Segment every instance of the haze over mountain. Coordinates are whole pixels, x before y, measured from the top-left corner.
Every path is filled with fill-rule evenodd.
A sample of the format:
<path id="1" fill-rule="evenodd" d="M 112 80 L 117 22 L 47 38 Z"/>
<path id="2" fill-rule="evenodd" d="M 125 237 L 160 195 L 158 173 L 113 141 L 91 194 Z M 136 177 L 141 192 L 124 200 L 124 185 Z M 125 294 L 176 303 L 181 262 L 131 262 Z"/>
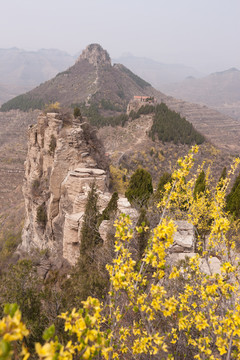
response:
<path id="1" fill-rule="evenodd" d="M 205 104 L 214 107 L 220 111 L 236 118 L 240 117 L 239 88 L 239 72 L 234 68 L 202 77 L 204 75 L 196 69 L 182 64 L 169 64 L 156 61 L 146 57 L 138 57 L 126 52 L 126 54 L 112 60 L 112 63 L 121 63 L 142 78 L 149 82 L 157 89 L 171 95 L 188 101 Z M 69 55 L 67 52 L 55 49 L 43 49 L 36 51 L 28 51 L 16 48 L 9 49 L 0 49 L 0 105 L 18 95 L 30 90 L 53 77 L 58 73 L 65 70 L 75 63 L 77 57 Z"/>
<path id="2" fill-rule="evenodd" d="M 205 77 L 199 79 L 189 78 L 181 82 L 162 86 L 162 88 L 167 94 L 188 101 L 203 104 L 215 108 L 220 111 L 237 119 L 240 119 L 240 71 L 235 68 L 231 68 L 225 71 L 213 73 Z"/>
<path id="3" fill-rule="evenodd" d="M 197 70 L 191 67 L 181 64 L 169 64 L 153 60 L 146 57 L 137 57 L 131 54 L 127 54 L 113 60 L 113 62 L 121 63 L 127 67 L 139 76 L 150 82 L 153 86 L 160 90 L 162 90 L 163 85 L 166 84 L 173 83 L 181 81 L 190 76 L 197 77 L 201 77 L 203 74 Z"/>
<path id="4" fill-rule="evenodd" d="M 82 53 L 74 65 L 51 79 L 25 94 L 19 96 L 2 105 L 1 110 L 6 111 L 13 109 L 18 109 L 26 111 L 30 109 L 41 109 L 47 104 L 58 101 L 63 106 L 73 107 L 77 105 L 81 106 L 85 104 L 93 105 L 95 104 L 99 111 L 108 116 L 125 111 L 128 103 L 132 99 L 134 95 L 139 95 L 154 96 L 158 102 L 165 102 L 169 108 L 178 112 L 194 125 L 196 129 L 203 133 L 207 138 L 217 145 L 232 152 L 240 152 L 240 133 L 239 122 L 227 116 L 201 105 L 189 103 L 170 97 L 155 89 L 147 82 L 133 73 L 123 65 L 119 64 L 112 65 L 109 54 L 99 44 L 90 44 Z M 91 108 L 91 110 L 96 111 L 96 109 Z"/>
<path id="5" fill-rule="evenodd" d="M 118 58 L 113 59 L 111 63 L 121 63 L 136 74 L 152 84 L 154 87 L 171 95 L 189 101 L 206 104 L 210 106 L 216 106 L 223 111 L 234 116 L 234 111 L 224 108 L 223 103 L 234 103 L 239 101 L 239 71 L 235 68 L 220 72 L 214 73 L 208 76 L 203 77 L 203 74 L 196 69 L 180 64 L 169 64 L 156 61 L 146 57 L 138 57 L 131 54 L 125 54 Z M 66 69 L 75 63 L 77 56 L 72 56 L 66 52 L 55 49 L 43 49 L 36 51 L 28 51 L 16 48 L 9 49 L 0 49 L 0 104 L 18 95 L 30 90 L 53 77 L 58 73 Z"/>
<path id="6" fill-rule="evenodd" d="M 43 49 L 36 51 L 28 51 L 16 48 L 12 48 L 8 49 L 0 49 L 0 104 L 19 94 L 31 89 L 54 76 L 59 72 L 71 66 L 74 62 L 74 57 L 63 51 L 55 49 Z"/>

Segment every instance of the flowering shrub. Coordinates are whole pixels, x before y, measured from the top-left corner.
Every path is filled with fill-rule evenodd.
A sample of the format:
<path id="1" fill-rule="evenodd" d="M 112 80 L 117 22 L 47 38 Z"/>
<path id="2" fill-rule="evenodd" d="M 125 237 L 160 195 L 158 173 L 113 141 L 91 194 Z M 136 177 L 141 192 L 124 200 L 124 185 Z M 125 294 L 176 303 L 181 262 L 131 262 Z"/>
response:
<path id="1" fill-rule="evenodd" d="M 195 146 L 186 158 L 178 160 L 179 167 L 172 175 L 171 183 L 165 184 L 159 207 L 161 215 L 158 225 L 152 231 L 141 261 L 136 260 L 131 249 L 131 242 L 136 234 L 147 230 L 143 224 L 134 231 L 129 217 L 122 215 L 116 222 L 115 258 L 107 267 L 110 279 L 110 289 L 106 304 L 100 304 L 99 300 L 90 297 L 82 303 L 82 309 L 60 315 L 65 320 L 65 330 L 69 335 L 69 341 L 64 346 L 54 335 L 54 325 L 44 332 L 45 344 L 36 344 L 36 352 L 39 359 L 142 359 L 184 359 L 221 360 L 240 359 L 240 309 L 239 260 L 235 252 L 234 241 L 228 236 L 232 223 L 224 209 L 226 189 L 239 161 L 235 161 L 227 177 L 222 179 L 213 192 L 210 191 L 208 171 L 205 178 L 206 186 L 203 192 L 194 194 L 194 190 L 196 179 L 202 170 L 201 166 L 193 178 L 188 176 L 194 161 Z M 21 314 L 15 305 L 8 305 L 5 310 L 5 315 L 0 324 L 0 359 L 20 358 L 27 359 L 29 355 L 24 345 L 24 337 L 29 334 L 21 320 Z M 168 265 L 167 261 L 169 250 L 173 242 L 173 236 L 176 229 L 174 218 L 183 218 L 195 225 L 198 235 L 197 244 L 198 252 L 180 264 Z M 210 258 L 214 255 L 221 259 L 221 271 L 213 273 Z M 202 270 L 203 259 L 209 268 L 207 272 Z"/>

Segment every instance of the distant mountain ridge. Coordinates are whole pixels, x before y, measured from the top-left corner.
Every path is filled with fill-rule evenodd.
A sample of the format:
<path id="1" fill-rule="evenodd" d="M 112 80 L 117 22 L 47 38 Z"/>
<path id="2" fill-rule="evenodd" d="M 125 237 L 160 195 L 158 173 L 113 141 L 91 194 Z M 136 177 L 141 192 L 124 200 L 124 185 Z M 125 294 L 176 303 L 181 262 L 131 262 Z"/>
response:
<path id="1" fill-rule="evenodd" d="M 189 78 L 182 82 L 164 86 L 165 91 L 166 91 L 171 95 L 177 97 L 181 96 L 182 99 L 194 102 L 201 102 L 208 105 L 215 106 L 220 105 L 225 102 L 232 102 L 240 100 L 240 71 L 235 68 L 230 68 L 230 69 L 220 72 L 213 73 L 205 77 L 197 79 L 193 78 Z"/>
<path id="2" fill-rule="evenodd" d="M 163 85 L 166 84 L 178 82 L 183 80 L 188 77 L 201 77 L 203 74 L 197 70 L 189 66 L 184 65 L 180 64 L 168 64 L 160 62 L 144 57 L 137 57 L 131 54 L 127 54 L 113 60 L 113 62 L 121 63 L 139 76 L 145 79 L 151 83 L 154 87 L 162 91 Z"/>
<path id="3" fill-rule="evenodd" d="M 215 108 L 221 112 L 231 116 L 237 119 L 240 119 L 240 71 L 235 68 L 230 68 L 230 69 L 220 72 L 213 73 L 203 78 L 197 79 L 188 79 L 182 82 L 173 84 L 169 84 L 163 87 L 164 92 L 170 95 L 184 100 L 202 104 Z"/>
<path id="4" fill-rule="evenodd" d="M 16 48 L 12 48 L 10 49 L 0 49 L 0 83 L 5 84 L 13 84 L 19 86 L 35 86 L 44 81 L 56 75 L 60 71 L 70 66 L 75 62 L 72 56 L 63 51 L 55 49 L 41 49 L 37 51 L 27 51 Z"/>
<path id="5" fill-rule="evenodd" d="M 43 49 L 36 51 L 28 51 L 16 48 L 12 48 L 8 49 L 0 49 L 0 104 L 1 104 L 17 95 L 25 92 L 54 76 L 59 72 L 74 64 L 74 58 L 70 55 L 63 51 L 54 49 Z"/>

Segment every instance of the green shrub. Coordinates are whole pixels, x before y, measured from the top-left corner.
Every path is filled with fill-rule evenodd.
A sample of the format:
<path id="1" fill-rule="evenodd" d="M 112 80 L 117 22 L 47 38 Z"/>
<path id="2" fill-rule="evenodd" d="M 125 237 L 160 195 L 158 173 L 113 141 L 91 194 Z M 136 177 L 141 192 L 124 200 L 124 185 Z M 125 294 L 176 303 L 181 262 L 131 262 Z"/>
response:
<path id="1" fill-rule="evenodd" d="M 154 113 L 155 111 L 155 106 L 153 105 L 148 104 L 141 106 L 137 113 L 138 115 L 145 114 L 143 115 Z"/>
<path id="2" fill-rule="evenodd" d="M 99 217 L 98 200 L 98 196 L 97 192 L 96 185 L 93 183 L 89 192 L 88 195 L 81 232 L 80 255 L 79 260 L 77 265 L 77 269 L 81 283 L 79 290 L 80 292 L 80 298 L 84 300 L 91 294 L 95 294 L 95 296 L 101 296 L 105 295 L 105 291 L 106 287 L 107 279 L 105 276 L 105 268 L 102 274 L 99 272 L 99 268 L 96 257 L 96 249 L 102 245 L 102 240 L 99 233 L 98 228 L 99 226 L 98 221 Z"/>
<path id="3" fill-rule="evenodd" d="M 123 101 L 125 99 L 125 95 L 123 91 L 124 90 L 119 90 L 118 92 L 117 90 L 117 94 Z"/>
<path id="4" fill-rule="evenodd" d="M 234 217 L 235 218 L 239 219 L 240 217 L 240 173 L 236 178 L 232 188 L 229 194 L 227 195 L 226 200 L 226 210 L 230 212 Z"/>
<path id="5" fill-rule="evenodd" d="M 222 181 L 222 180 L 226 179 L 227 174 L 227 170 L 226 167 L 224 167 L 221 174 L 219 179 L 218 182 Z"/>
<path id="6" fill-rule="evenodd" d="M 164 142 L 173 142 L 176 144 L 180 143 L 183 144 L 202 144 L 205 140 L 204 136 L 194 129 L 193 125 L 184 118 L 183 118 L 176 112 L 171 110 L 163 103 L 160 104 L 155 107 L 155 115 L 153 119 L 153 124 L 150 131 L 149 136 L 155 141 L 155 137 Z"/>
<path id="7" fill-rule="evenodd" d="M 147 245 L 150 233 L 149 226 L 150 224 L 148 220 L 147 215 L 146 209 L 142 208 L 141 207 L 140 213 L 136 226 L 138 227 L 142 227 L 142 232 L 141 230 L 138 234 L 137 232 L 138 250 L 140 260 L 142 258 Z M 143 228 L 147 227 L 147 229 L 145 229 Z"/>
<path id="8" fill-rule="evenodd" d="M 148 200 L 150 196 L 153 192 L 152 179 L 151 174 L 145 170 L 141 168 L 137 169 L 131 177 L 127 191 L 126 190 L 125 195 L 131 204 L 140 208 L 146 205 Z"/>
<path id="9" fill-rule="evenodd" d="M 106 220 L 110 220 L 111 216 L 115 214 L 118 208 L 118 201 L 119 197 L 117 192 L 114 192 L 107 206 L 103 211 L 99 218 L 98 223 L 100 225 L 102 221 Z"/>
<path id="10" fill-rule="evenodd" d="M 75 107 L 74 110 L 73 114 L 75 119 L 78 118 L 82 118 L 80 108 L 79 107 Z"/>
<path id="11" fill-rule="evenodd" d="M 7 264 L 9 264 L 9 261 L 14 252 L 17 248 L 17 247 L 21 242 L 21 230 L 17 233 L 15 233 L 10 230 L 7 230 L 2 236 L 1 234 L 0 251 L 0 274 L 3 267 Z"/>
<path id="12" fill-rule="evenodd" d="M 99 212 L 97 201 L 98 203 L 98 196 L 97 192 L 96 185 L 93 183 L 90 190 L 88 194 L 87 202 L 84 215 L 83 223 L 81 231 L 81 241 L 80 252 L 82 255 L 87 253 L 97 244 L 101 241 L 97 226 L 98 222 Z"/>
<path id="13" fill-rule="evenodd" d="M 102 98 L 100 103 L 102 108 L 106 110 L 116 111 L 121 112 L 121 110 L 122 110 L 120 106 L 116 104 L 114 104 L 109 100 L 103 99 Z"/>
<path id="14" fill-rule="evenodd" d="M 157 190 L 156 197 L 159 202 L 162 198 L 165 191 L 165 185 L 170 182 L 171 184 L 172 180 L 172 175 L 170 173 L 166 172 L 164 172 L 161 176 L 158 183 L 157 188 Z"/>
<path id="15" fill-rule="evenodd" d="M 134 110 L 131 110 L 130 114 L 129 112 L 129 119 L 130 117 L 133 121 L 134 120 L 140 117 L 140 113 L 139 115 L 137 111 L 136 113 Z"/>
<path id="16" fill-rule="evenodd" d="M 0 278 L 0 311 L 2 311 L 3 304 L 9 302 L 18 304 L 21 310 L 23 319 L 26 323 L 27 328 L 31 331 L 31 335 L 25 340 L 25 346 L 27 346 L 29 350 L 34 351 L 34 343 L 41 340 L 42 334 L 48 320 L 47 320 L 43 311 L 41 302 L 42 298 L 40 290 L 41 286 L 41 283 L 30 260 L 22 259 L 15 264 L 9 266 L 8 270 L 4 272 Z M 6 357 L 1 357 L 2 353 L 0 351 L 0 359 L 6 359 Z M 15 355 L 8 358 L 21 358 Z"/>
<path id="17" fill-rule="evenodd" d="M 194 197 L 195 199 L 197 195 L 201 195 L 200 194 L 205 192 L 206 188 L 206 184 L 205 173 L 204 171 L 201 171 L 196 181 L 194 191 Z"/>

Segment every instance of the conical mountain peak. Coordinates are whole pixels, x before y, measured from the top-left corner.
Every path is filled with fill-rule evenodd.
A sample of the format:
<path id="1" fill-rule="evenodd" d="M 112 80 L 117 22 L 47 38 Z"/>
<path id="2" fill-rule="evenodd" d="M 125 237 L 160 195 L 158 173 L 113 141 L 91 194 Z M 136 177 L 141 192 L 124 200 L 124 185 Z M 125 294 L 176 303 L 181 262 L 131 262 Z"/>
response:
<path id="1" fill-rule="evenodd" d="M 42 109 L 47 104 L 54 102 L 59 102 L 62 106 L 71 107 L 77 104 L 90 103 L 99 106 L 101 110 L 107 112 L 108 110 L 117 112 L 125 110 L 130 100 L 135 96 L 151 96 L 162 99 L 165 96 L 150 86 L 151 85 L 122 65 L 118 65 L 112 66 L 110 57 L 107 51 L 102 48 L 99 44 L 90 44 L 82 53 L 76 63 L 65 71 L 58 74 L 52 79 L 42 84 L 25 94 L 19 96 L 2 105 L 1 110 L 6 111 L 12 109 L 20 109 L 26 111 L 30 109 Z"/>

